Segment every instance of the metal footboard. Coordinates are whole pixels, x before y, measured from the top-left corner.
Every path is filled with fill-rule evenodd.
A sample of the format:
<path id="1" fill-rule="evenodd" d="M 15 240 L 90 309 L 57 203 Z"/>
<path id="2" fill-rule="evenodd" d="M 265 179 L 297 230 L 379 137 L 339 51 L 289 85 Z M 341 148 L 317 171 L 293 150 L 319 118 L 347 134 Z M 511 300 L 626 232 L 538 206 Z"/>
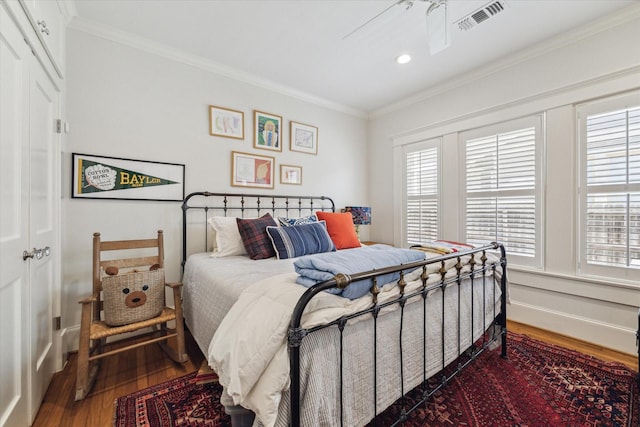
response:
<path id="1" fill-rule="evenodd" d="M 401 407 L 398 418 L 392 425 L 398 425 L 407 419 L 410 413 L 422 405 L 489 347 L 492 342 L 501 339 L 501 357 L 507 357 L 506 322 L 507 288 L 507 266 L 506 253 L 502 244 L 495 243 L 486 246 L 398 266 L 385 268 L 374 271 L 349 275 L 338 275 L 333 279 L 317 284 L 306 291 L 296 305 L 290 325 L 288 339 L 289 344 L 291 385 L 290 394 L 291 426 L 301 426 L 301 346 L 306 336 L 326 328 L 337 327 L 339 331 L 340 347 L 339 387 L 340 417 L 344 426 L 343 372 L 342 359 L 344 354 L 342 344 L 344 328 L 348 328 L 349 320 L 369 316 L 373 324 L 373 387 L 372 394 L 374 411 L 373 422 L 387 408 L 377 408 L 378 396 L 377 335 L 377 324 L 381 311 L 388 307 L 397 306 L 400 320 L 398 341 L 400 360 L 398 371 L 402 398 L 398 402 Z M 360 280 L 372 280 L 372 305 L 365 310 L 342 317 L 330 323 L 306 329 L 301 326 L 304 310 L 316 294 L 334 288 L 344 289 L 352 283 Z M 424 339 L 422 343 L 423 365 L 422 383 L 419 387 L 421 399 L 409 405 L 404 397 L 410 390 L 404 390 L 405 369 L 402 356 L 407 344 L 402 340 L 405 305 L 410 301 L 422 299 L 423 321 L 422 329 Z M 442 368 L 436 386 L 427 377 L 427 326 L 426 321 L 427 297 L 433 290 L 441 290 L 442 298 Z M 492 324 L 486 324 L 486 306 L 483 298 L 482 337 L 477 342 L 474 338 L 474 286 L 481 286 L 484 299 L 487 280 L 495 281 L 499 277 L 501 293 L 500 300 L 500 312 L 495 312 L 495 302 L 492 306 Z M 458 360 L 447 365 L 445 358 L 445 328 L 452 326 L 445 324 L 445 291 L 451 285 L 458 285 L 457 348 Z M 460 288 L 462 281 L 469 279 L 471 284 L 471 347 L 463 348 L 461 336 L 461 295 Z M 399 273 L 397 284 L 399 291 L 398 298 L 382 303 L 378 302 L 379 289 L 377 283 L 377 277 L 390 273 Z M 420 289 L 405 293 L 405 272 L 417 268 L 422 269 L 420 277 L 422 284 Z M 500 250 L 500 259 L 495 262 L 488 262 L 487 251 Z M 455 260 L 454 274 L 449 274 L 444 262 Z M 428 273 L 427 267 L 434 264 L 439 267 L 435 272 Z M 432 279 L 435 274 L 440 276 L 435 284 Z M 491 286 L 494 291 L 492 301 L 496 301 L 495 286 Z"/>

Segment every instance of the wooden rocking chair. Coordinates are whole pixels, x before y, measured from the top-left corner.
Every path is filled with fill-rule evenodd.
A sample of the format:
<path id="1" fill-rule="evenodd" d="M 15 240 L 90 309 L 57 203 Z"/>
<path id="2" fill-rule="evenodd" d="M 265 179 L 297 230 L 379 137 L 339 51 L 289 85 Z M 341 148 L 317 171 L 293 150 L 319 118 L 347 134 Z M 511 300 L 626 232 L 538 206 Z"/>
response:
<path id="1" fill-rule="evenodd" d="M 156 343 L 176 362 L 183 363 L 189 360 L 185 350 L 184 329 L 181 302 L 181 283 L 164 283 L 173 290 L 175 308 L 166 307 L 164 299 L 164 286 L 161 291 L 161 312 L 153 317 L 131 323 L 114 325 L 105 321 L 105 304 L 103 290 L 103 279 L 108 269 L 112 275 L 122 269 L 126 271 L 146 271 L 164 268 L 164 254 L 163 231 L 159 229 L 157 238 L 137 240 L 101 241 L 99 232 L 93 234 L 93 295 L 79 301 L 82 307 L 78 357 L 78 364 L 75 401 L 84 399 L 91 389 L 96 378 L 101 358 L 149 344 Z M 105 351 L 106 338 L 136 331 L 143 328 L 151 328 L 151 332 L 133 337 L 134 343 L 111 350 Z M 120 258 L 121 254 L 139 255 L 143 253 L 155 252 L 150 256 L 140 256 L 133 258 Z M 167 344 L 167 340 L 176 336 L 177 351 Z M 103 259 L 104 252 L 117 251 L 110 253 L 118 259 Z M 168 321 L 175 321 L 175 328 L 170 330 L 167 326 Z"/>

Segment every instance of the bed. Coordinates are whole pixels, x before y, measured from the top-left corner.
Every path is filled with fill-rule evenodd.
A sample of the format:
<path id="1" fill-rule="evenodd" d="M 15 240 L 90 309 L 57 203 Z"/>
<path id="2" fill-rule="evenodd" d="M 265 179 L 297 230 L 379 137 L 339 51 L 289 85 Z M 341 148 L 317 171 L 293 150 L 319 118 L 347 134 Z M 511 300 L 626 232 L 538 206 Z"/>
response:
<path id="1" fill-rule="evenodd" d="M 397 425 L 402 422 L 415 407 L 427 401 L 454 376 L 494 343 L 500 343 L 502 356 L 506 357 L 506 308 L 507 304 L 506 253 L 502 245 L 496 243 L 474 248 L 453 245 L 446 248 L 426 242 L 420 249 L 421 256 L 368 271 L 358 271 L 356 261 L 347 273 L 304 287 L 296 283 L 300 276 L 295 270 L 302 261 L 335 257 L 331 252 L 284 259 L 252 259 L 245 255 L 211 256 L 223 229 L 212 235 L 212 218 L 260 218 L 268 212 L 272 218 L 301 219 L 318 212 L 335 213 L 334 201 L 327 197 L 260 195 L 197 192 L 187 196 L 183 203 L 183 306 L 186 325 L 219 377 L 224 390 L 221 400 L 235 425 L 328 425 L 358 425 L 375 424 L 378 416 L 389 406 L 399 406 Z M 335 251 L 342 257 L 375 258 L 379 253 L 392 260 L 392 248 L 374 246 Z M 409 405 L 402 397 L 418 387 L 421 399 Z M 345 299 L 346 292 L 353 289 L 366 289 L 362 296 Z"/>

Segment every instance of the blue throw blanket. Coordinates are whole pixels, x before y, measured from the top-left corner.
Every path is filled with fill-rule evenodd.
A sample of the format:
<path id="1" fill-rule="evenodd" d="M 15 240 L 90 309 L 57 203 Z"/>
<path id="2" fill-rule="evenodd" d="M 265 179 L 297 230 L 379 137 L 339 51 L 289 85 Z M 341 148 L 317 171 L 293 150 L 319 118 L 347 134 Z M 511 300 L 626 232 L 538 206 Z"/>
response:
<path id="1" fill-rule="evenodd" d="M 299 274 L 296 283 L 309 287 L 323 281 L 331 279 L 339 273 L 352 274 L 408 263 L 425 259 L 425 253 L 420 251 L 397 248 L 385 245 L 375 245 L 318 254 L 301 257 L 294 262 L 295 271 Z M 352 283 L 344 290 L 330 288 L 329 292 L 351 299 L 356 299 L 368 293 L 372 285 L 372 280 L 365 280 Z M 391 273 L 378 277 L 378 286 L 380 287 L 399 278 L 399 273 Z"/>

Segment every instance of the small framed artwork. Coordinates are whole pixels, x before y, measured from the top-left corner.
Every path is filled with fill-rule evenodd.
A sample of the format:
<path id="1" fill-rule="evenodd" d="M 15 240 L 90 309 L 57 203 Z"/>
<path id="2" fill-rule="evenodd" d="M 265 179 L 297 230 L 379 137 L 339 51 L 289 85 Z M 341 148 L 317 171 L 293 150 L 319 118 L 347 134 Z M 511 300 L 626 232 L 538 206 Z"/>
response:
<path id="1" fill-rule="evenodd" d="M 318 138 L 318 127 L 313 126 L 292 121 L 290 123 L 290 151 L 297 151 L 312 154 L 317 154 Z"/>
<path id="2" fill-rule="evenodd" d="M 103 199 L 142 200 L 167 201 L 182 201 L 184 196 L 185 165 L 169 163 L 72 153 L 72 198 Z"/>
<path id="3" fill-rule="evenodd" d="M 254 110 L 254 147 L 256 148 L 277 151 L 282 151 L 282 117 L 277 115 L 276 115 Z"/>
<path id="4" fill-rule="evenodd" d="M 232 167 L 231 186 L 262 188 L 274 189 L 274 178 L 275 158 L 270 156 L 264 156 L 247 153 L 232 151 Z"/>
<path id="5" fill-rule="evenodd" d="M 280 183 L 285 184 L 289 184 L 302 185 L 302 166 L 282 165 L 280 167 Z"/>
<path id="6" fill-rule="evenodd" d="M 244 112 L 211 105 L 209 107 L 210 129 L 210 135 L 238 139 L 244 139 Z"/>

